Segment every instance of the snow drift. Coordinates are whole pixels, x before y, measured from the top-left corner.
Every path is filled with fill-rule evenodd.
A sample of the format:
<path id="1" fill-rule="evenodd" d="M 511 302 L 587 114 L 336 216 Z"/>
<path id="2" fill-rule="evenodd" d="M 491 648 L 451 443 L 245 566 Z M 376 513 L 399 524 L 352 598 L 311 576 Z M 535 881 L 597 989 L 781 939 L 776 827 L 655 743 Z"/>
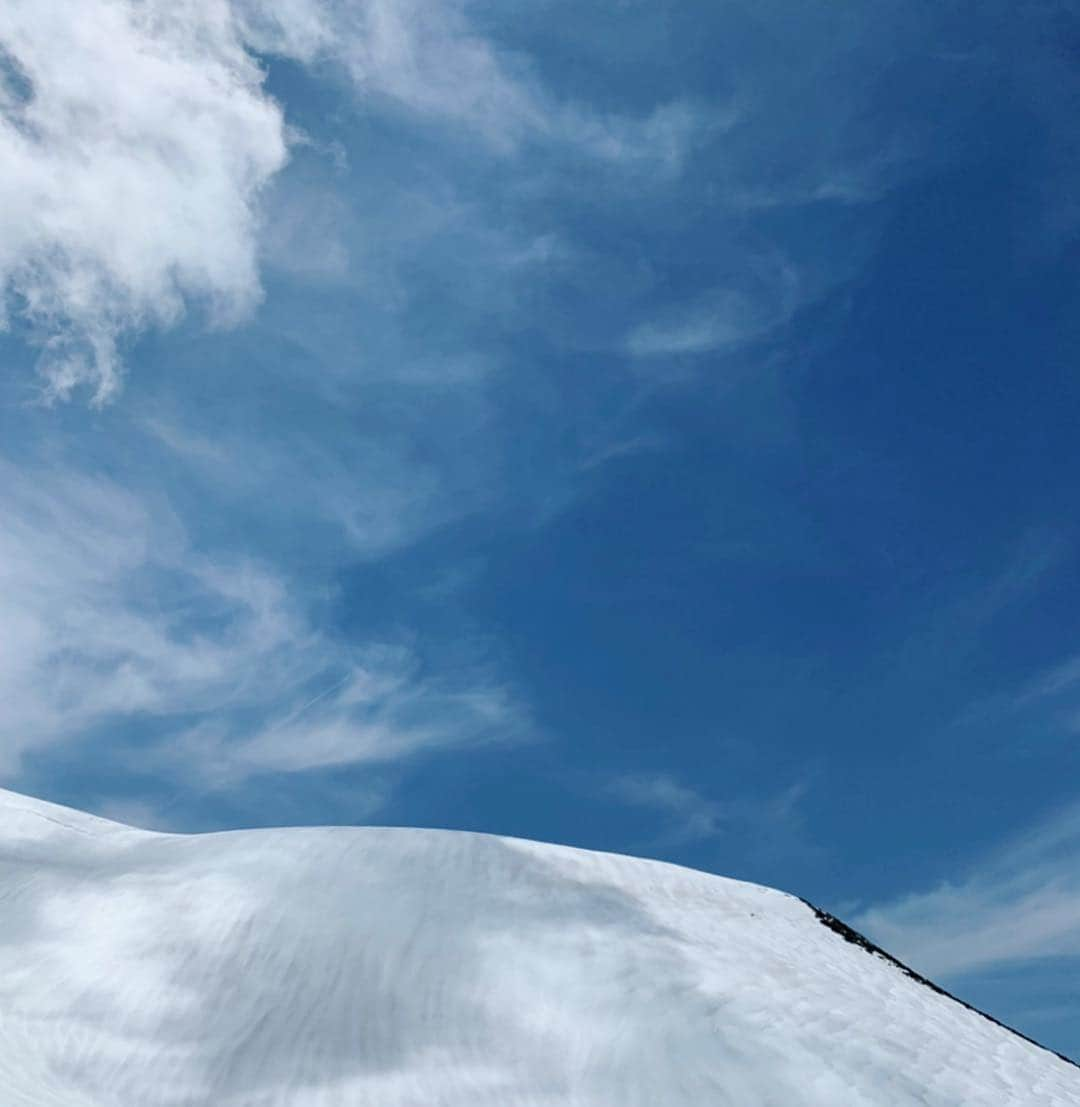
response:
<path id="1" fill-rule="evenodd" d="M 395 829 L 286 829 L 185 836 L 145 832 L 0 791 L 0 1102 L 6 1107 L 781 1107 L 1080 1105 L 1080 1069 L 917 980 L 784 893 L 653 862 L 467 833 Z"/>

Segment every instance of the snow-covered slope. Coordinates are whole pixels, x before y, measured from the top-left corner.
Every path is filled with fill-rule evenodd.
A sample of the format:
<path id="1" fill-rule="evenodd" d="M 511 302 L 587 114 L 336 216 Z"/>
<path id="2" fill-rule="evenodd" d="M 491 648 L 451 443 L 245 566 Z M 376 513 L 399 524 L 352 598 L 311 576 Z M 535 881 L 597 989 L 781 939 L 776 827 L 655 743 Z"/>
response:
<path id="1" fill-rule="evenodd" d="M 1080 1070 L 935 991 L 821 923 L 810 906 L 779 892 L 657 863 L 471 834 L 401 829 L 288 829 L 175 837 L 136 830 L 0 791 L 0 1103 L 5 1107 L 269 1107 L 814 1107 L 1080 1105 Z"/>

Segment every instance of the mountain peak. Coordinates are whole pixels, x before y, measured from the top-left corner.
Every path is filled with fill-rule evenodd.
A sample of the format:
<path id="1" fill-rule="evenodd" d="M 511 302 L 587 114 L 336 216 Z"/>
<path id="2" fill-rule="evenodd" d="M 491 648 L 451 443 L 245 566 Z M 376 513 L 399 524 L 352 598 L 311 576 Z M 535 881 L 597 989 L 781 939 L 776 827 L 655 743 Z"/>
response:
<path id="1" fill-rule="evenodd" d="M 0 909 L 6 922 L 0 967 L 4 988 L 0 1066 L 7 1102 L 47 1107 L 196 1107 L 485 1107 L 610 1107 L 883 1104 L 892 1107 L 1025 1104 L 1059 1107 L 1080 1102 L 1080 1069 L 939 991 L 827 914 L 783 892 L 651 861 L 463 832 L 372 828 L 298 828 L 191 835 L 156 835 L 9 793 L 0 793 Z"/>

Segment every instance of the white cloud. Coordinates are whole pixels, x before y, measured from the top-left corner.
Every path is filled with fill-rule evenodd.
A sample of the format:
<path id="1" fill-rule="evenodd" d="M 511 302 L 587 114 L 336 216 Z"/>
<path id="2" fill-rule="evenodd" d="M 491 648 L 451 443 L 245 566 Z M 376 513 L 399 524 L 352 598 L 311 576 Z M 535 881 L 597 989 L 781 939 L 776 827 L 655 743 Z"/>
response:
<path id="1" fill-rule="evenodd" d="M 679 840 L 692 841 L 714 837 L 721 832 L 723 825 L 730 815 L 721 804 L 709 799 L 665 774 L 629 774 L 617 778 L 608 786 L 609 795 L 627 804 L 659 813 L 672 821 L 675 837 Z"/>
<path id="2" fill-rule="evenodd" d="M 153 415 L 140 423 L 147 434 L 183 461 L 190 477 L 201 485 L 203 496 L 248 521 L 250 531 L 266 539 L 268 532 L 325 565 L 355 558 L 377 558 L 413 542 L 436 527 L 484 506 L 497 484 L 497 478 L 484 470 L 483 449 L 471 447 L 470 434 L 481 435 L 485 416 L 481 398 L 469 397 L 456 404 L 456 438 L 446 446 L 438 436 L 441 427 L 413 426 L 411 414 L 394 412 L 394 418 L 361 434 L 342 433 L 340 417 L 348 401 L 341 401 L 336 411 L 316 408 L 323 421 L 285 427 L 251 416 L 204 434 L 193 420 Z M 427 457 L 418 457 L 414 443 L 426 433 Z M 442 371 L 444 385 L 456 369 L 432 364 L 431 373 Z M 402 379 L 423 367 L 395 366 Z M 324 384 L 333 379 L 330 369 L 321 377 Z M 427 387 L 422 379 L 414 384 L 419 390 Z M 468 381 L 460 391 L 470 392 Z"/>
<path id="3" fill-rule="evenodd" d="M 119 347 L 124 335 L 143 326 L 175 323 L 189 298 L 205 303 L 213 320 L 230 321 L 248 312 L 260 296 L 255 260 L 258 190 L 284 164 L 286 152 L 281 111 L 261 90 L 262 72 L 244 49 L 226 0 L 146 0 L 82 0 L 77 4 L 13 0 L 0 10 L 0 41 L 10 71 L 18 74 L 19 90 L 0 100 L 0 280 L 9 307 L 27 321 L 43 348 L 41 366 L 48 396 L 63 397 L 84 385 L 102 402 L 117 390 L 121 368 Z"/>
<path id="4" fill-rule="evenodd" d="M 295 771 L 349 764 L 390 762 L 423 750 L 517 742 L 528 738 L 533 729 L 510 690 L 493 681 L 465 688 L 421 675 L 415 657 L 406 650 L 384 647 L 364 653 L 362 663 L 351 668 L 343 682 L 331 687 L 322 700 L 306 703 L 291 715 L 244 739 L 224 752 L 227 767 L 235 771 Z"/>
<path id="5" fill-rule="evenodd" d="M 657 842 L 668 845 L 707 840 L 729 834 L 750 834 L 757 838 L 791 836 L 800 822 L 798 804 L 808 788 L 804 782 L 796 783 L 771 796 L 760 799 L 741 797 L 732 800 L 716 801 L 665 773 L 622 774 L 609 782 L 606 793 L 622 803 L 661 815 L 666 825 Z"/>
<path id="6" fill-rule="evenodd" d="M 1076 729 L 1077 713 L 1076 699 L 1080 684 L 1080 657 L 1072 657 L 1055 666 L 1032 681 L 1013 698 L 1013 707 L 1028 707 L 1049 704 L 1068 713 L 1073 724 L 1069 729 Z"/>
<path id="7" fill-rule="evenodd" d="M 343 5 L 317 0 L 84 0 L 42 4 L 34 0 L 11 0 L 0 12 L 0 294 L 8 317 L 21 318 L 40 347 L 46 398 L 64 398 L 85 387 L 100 404 L 116 394 L 122 371 L 121 348 L 126 337 L 146 327 L 173 325 L 192 301 L 206 307 L 213 322 L 243 319 L 261 298 L 257 267 L 260 191 L 287 161 L 287 134 L 281 109 L 266 93 L 254 50 L 345 67 L 360 96 L 440 121 L 458 121 L 506 151 L 527 134 L 571 143 L 593 156 L 618 164 L 678 167 L 694 123 L 692 112 L 674 103 L 641 118 L 604 117 L 552 97 L 533 80 L 526 65 L 501 53 L 471 29 L 458 0 L 371 0 Z M 335 255 L 330 269 L 340 273 L 346 260 Z"/>
<path id="8" fill-rule="evenodd" d="M 601 113 L 554 95 L 540 83 L 526 57 L 497 47 L 471 26 L 465 0 L 234 0 L 246 40 L 263 52 L 294 57 L 309 63 L 324 61 L 343 66 L 361 96 L 383 100 L 418 116 L 463 124 L 506 153 L 529 137 L 571 144 L 593 157 L 617 164 L 643 164 L 678 169 L 700 120 L 692 106 L 677 100 L 659 105 L 639 117 Z"/>
<path id="9" fill-rule="evenodd" d="M 206 555 L 192 549 L 182 526 L 167 508 L 149 505 L 110 481 L 60 472 L 20 471 L 0 461 L 0 703 L 0 771 L 11 775 L 26 752 L 87 737 L 100 727 L 139 719 L 149 740 L 180 737 L 177 756 L 202 755 L 184 771 L 199 778 L 401 759 L 425 749 L 520 739 L 531 730 L 526 714 L 509 691 L 485 671 L 462 669 L 437 677 L 425 673 L 411 650 L 375 643 L 353 649 L 319 626 L 283 575 L 249 560 Z"/>
<path id="10" fill-rule="evenodd" d="M 547 125 L 543 108 L 520 77 L 516 77 L 487 41 L 470 30 L 459 0 L 370 0 L 354 4 L 326 5 L 334 37 L 324 48 L 343 62 L 362 93 L 386 97 L 418 113 L 457 120 L 477 128 L 498 144 L 512 145 L 524 131 Z"/>
<path id="11" fill-rule="evenodd" d="M 673 309 L 667 309 L 660 318 L 634 327 L 626 339 L 626 349 L 633 357 L 644 358 L 702 354 L 718 350 L 728 350 L 762 335 L 788 317 L 796 301 L 793 293 L 788 304 L 770 302 L 789 287 L 793 289 L 797 282 L 792 274 L 789 280 L 761 290 L 729 288 L 716 290 L 687 305 L 678 305 Z"/>
<path id="12" fill-rule="evenodd" d="M 960 880 L 868 909 L 853 919 L 853 924 L 902 960 L 930 976 L 952 976 L 1038 959 L 1080 956 L 1080 807 L 1071 807 L 1005 844 Z"/>

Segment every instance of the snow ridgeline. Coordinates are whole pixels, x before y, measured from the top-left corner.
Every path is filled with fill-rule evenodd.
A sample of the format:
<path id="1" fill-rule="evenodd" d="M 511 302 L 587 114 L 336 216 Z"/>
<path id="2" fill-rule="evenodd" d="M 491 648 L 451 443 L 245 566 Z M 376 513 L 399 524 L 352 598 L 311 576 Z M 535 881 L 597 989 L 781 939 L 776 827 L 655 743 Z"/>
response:
<path id="1" fill-rule="evenodd" d="M 811 906 L 780 892 L 659 863 L 488 836 L 444 831 L 353 828 L 261 830 L 187 836 L 149 833 L 0 790 L 0 1102 L 5 1107 L 806 1107 L 991 1107 L 1080 1105 L 1080 1069 L 942 994 L 818 917 Z"/>

